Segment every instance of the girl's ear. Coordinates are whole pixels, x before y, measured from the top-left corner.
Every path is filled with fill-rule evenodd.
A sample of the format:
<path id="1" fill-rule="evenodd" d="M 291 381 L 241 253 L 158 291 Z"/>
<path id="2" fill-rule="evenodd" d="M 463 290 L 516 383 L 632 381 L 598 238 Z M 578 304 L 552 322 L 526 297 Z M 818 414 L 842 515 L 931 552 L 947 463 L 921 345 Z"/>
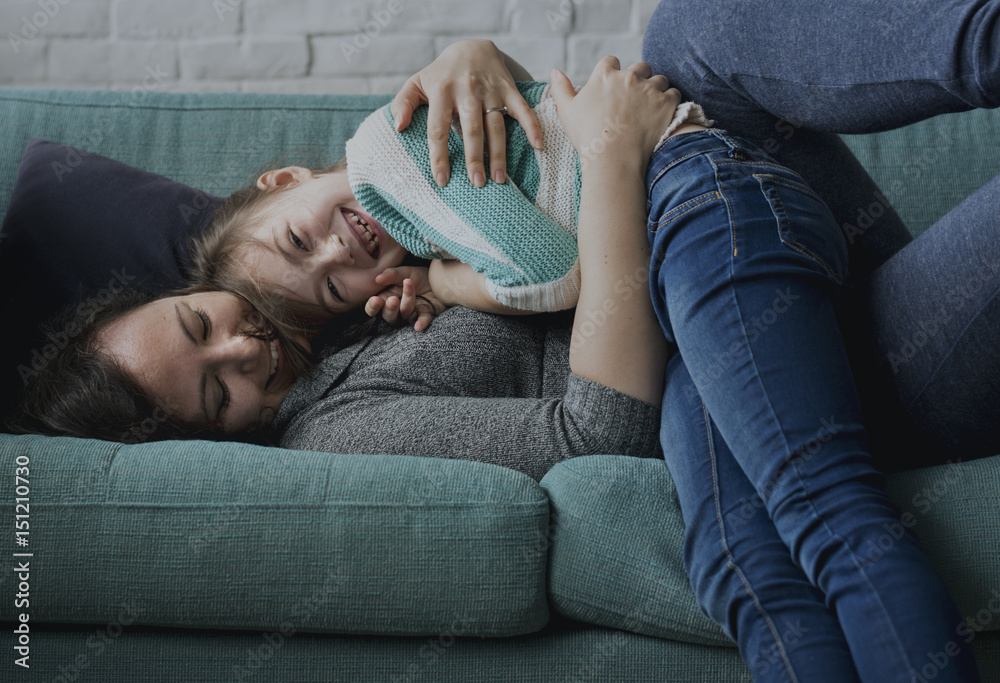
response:
<path id="1" fill-rule="evenodd" d="M 310 170 L 300 166 L 290 166 L 268 171 L 261 175 L 257 180 L 256 184 L 258 188 L 265 191 L 288 185 L 293 185 L 303 181 L 305 178 L 313 176 Z"/>

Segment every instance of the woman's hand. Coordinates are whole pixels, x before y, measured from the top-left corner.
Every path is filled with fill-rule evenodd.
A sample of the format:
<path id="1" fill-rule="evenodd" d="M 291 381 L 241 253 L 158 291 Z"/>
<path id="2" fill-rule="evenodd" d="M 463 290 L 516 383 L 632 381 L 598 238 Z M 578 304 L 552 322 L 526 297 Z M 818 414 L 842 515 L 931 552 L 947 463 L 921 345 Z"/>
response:
<path id="1" fill-rule="evenodd" d="M 520 80 L 528 74 L 511 60 L 508 64 L 503 53 L 490 40 L 464 40 L 449 45 L 435 61 L 410 78 L 395 97 L 390 108 L 395 118 L 397 130 L 404 130 L 409 124 L 414 110 L 423 104 L 429 104 L 428 135 L 432 173 L 439 187 L 446 185 L 450 176 L 448 149 L 448 137 L 453 116 L 457 112 L 462 128 L 468 176 L 476 187 L 484 187 L 486 180 L 483 159 L 483 131 L 485 126 L 489 152 L 490 167 L 494 182 L 503 183 L 506 177 L 506 144 L 504 115 L 497 112 L 485 113 L 488 108 L 507 106 L 507 114 L 519 122 L 534 147 L 542 148 L 541 128 L 533 112 L 518 91 L 508 66 L 514 66 Z"/>
<path id="2" fill-rule="evenodd" d="M 365 311 L 369 316 L 374 317 L 381 313 L 384 320 L 394 328 L 413 323 L 415 331 L 422 331 L 429 327 L 434 318 L 448 308 L 433 292 L 430 287 L 427 268 L 402 266 L 386 269 L 376 277 L 376 282 L 387 287 L 382 292 L 371 297 L 366 304 Z"/>
<path id="3" fill-rule="evenodd" d="M 584 164 L 603 155 L 617 155 L 623 160 L 640 159 L 645 163 L 670 122 L 681 99 L 679 91 L 670 87 L 667 78 L 661 75 L 653 76 L 651 68 L 646 62 L 638 62 L 623 71 L 617 58 L 608 55 L 599 61 L 587 83 L 577 94 L 569 80 L 559 69 L 551 72 L 551 92 L 562 125 Z"/>

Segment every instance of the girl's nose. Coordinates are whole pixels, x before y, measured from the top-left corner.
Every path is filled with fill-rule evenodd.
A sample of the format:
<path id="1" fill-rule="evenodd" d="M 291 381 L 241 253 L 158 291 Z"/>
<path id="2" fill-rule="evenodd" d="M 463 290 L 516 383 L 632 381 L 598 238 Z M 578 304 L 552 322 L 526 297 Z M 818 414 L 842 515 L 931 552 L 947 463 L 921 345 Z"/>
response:
<path id="1" fill-rule="evenodd" d="M 319 260 L 323 266 L 334 265 L 351 265 L 354 261 L 350 248 L 337 234 L 332 233 L 328 239 L 321 242 L 317 247 L 317 253 Z"/>

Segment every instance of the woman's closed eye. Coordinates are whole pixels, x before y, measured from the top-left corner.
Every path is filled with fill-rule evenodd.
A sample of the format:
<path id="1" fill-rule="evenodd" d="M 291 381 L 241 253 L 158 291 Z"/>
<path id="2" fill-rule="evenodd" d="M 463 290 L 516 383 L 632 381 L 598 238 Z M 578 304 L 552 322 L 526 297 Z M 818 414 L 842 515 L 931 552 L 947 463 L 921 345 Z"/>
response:
<path id="1" fill-rule="evenodd" d="M 203 310 L 197 309 L 193 309 L 196 314 L 202 322 L 203 331 L 203 335 L 202 337 L 203 341 L 207 340 L 211 330 L 211 324 L 210 320 L 207 315 Z"/>
<path id="2" fill-rule="evenodd" d="M 219 427 L 221 427 L 223 414 L 230 402 L 230 393 L 226 385 L 221 378 L 215 377 L 218 383 L 221 391 L 221 398 L 216 416 L 216 422 Z"/>
<path id="3" fill-rule="evenodd" d="M 220 398 L 216 414 L 215 421 L 216 425 L 221 427 L 223 413 L 229 404 L 230 398 L 230 394 L 226 385 L 220 377 L 215 377 L 220 390 Z M 200 309 L 193 309 L 196 314 L 202 322 L 203 332 L 202 340 L 206 342 L 211 333 L 211 321 L 205 311 Z"/>

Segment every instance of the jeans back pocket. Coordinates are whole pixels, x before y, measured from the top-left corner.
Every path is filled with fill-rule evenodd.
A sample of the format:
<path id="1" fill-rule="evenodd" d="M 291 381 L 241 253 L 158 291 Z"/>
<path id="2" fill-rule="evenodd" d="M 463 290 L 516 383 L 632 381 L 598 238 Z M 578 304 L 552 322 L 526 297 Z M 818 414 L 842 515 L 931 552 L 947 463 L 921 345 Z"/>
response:
<path id="1" fill-rule="evenodd" d="M 756 173 L 756 178 L 777 222 L 779 236 L 783 244 L 807 257 L 822 269 L 838 285 L 842 284 L 847 268 L 847 245 L 842 233 L 828 207 L 815 192 L 801 181 L 786 175 Z"/>

